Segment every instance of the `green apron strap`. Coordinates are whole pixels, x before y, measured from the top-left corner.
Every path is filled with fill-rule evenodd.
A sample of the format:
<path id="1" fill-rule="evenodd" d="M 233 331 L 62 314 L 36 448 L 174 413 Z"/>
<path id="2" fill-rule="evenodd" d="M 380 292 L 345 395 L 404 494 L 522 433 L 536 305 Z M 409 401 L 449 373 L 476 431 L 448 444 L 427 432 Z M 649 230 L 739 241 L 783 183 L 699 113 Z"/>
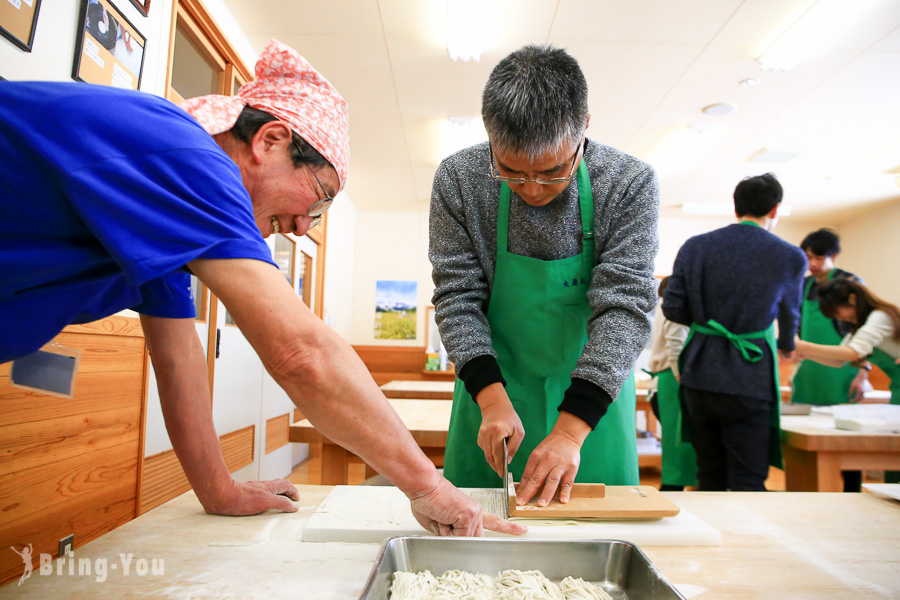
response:
<path id="1" fill-rule="evenodd" d="M 783 468 L 781 445 L 780 414 L 780 382 L 778 363 L 777 347 L 774 331 L 774 323 L 764 331 L 741 334 L 734 334 L 712 319 L 707 322 L 707 327 L 692 322 L 688 336 L 679 358 L 679 371 L 683 373 L 683 359 L 685 355 L 685 350 L 696 333 L 728 338 L 734 346 L 740 350 L 743 358 L 749 362 L 755 363 L 762 359 L 762 350 L 746 340 L 764 338 L 772 354 L 774 382 L 772 400 L 770 404 L 770 430 L 768 454 L 769 458 L 769 464 L 777 468 Z M 682 433 L 681 437 L 683 441 L 690 442 L 690 420 L 683 392 L 683 388 L 679 387 L 679 399 L 683 414 Z M 758 351 L 758 356 L 749 357 L 750 346 Z"/>
<path id="2" fill-rule="evenodd" d="M 715 320 L 711 319 L 707 321 L 707 326 L 696 324 L 691 325 L 697 332 L 709 335 L 723 337 L 727 338 L 735 348 L 739 350 L 744 360 L 748 362 L 755 363 L 762 359 L 764 353 L 759 347 L 747 340 L 765 338 L 766 334 L 766 330 L 743 334 L 735 334 L 731 332 Z"/>

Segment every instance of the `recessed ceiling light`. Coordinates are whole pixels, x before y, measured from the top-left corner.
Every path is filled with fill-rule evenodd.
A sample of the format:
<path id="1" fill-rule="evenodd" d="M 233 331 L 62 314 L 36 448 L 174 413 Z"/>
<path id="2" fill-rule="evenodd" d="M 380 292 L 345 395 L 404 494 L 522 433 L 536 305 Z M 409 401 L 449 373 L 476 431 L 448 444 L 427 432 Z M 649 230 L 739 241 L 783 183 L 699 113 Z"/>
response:
<path id="1" fill-rule="evenodd" d="M 729 103 L 717 103 L 715 104 L 709 105 L 703 108 L 702 112 L 711 116 L 721 116 L 726 115 L 732 112 L 737 108 L 736 105 Z"/>
<path id="2" fill-rule="evenodd" d="M 787 162 L 794 159 L 802 153 L 798 151 L 788 150 L 771 150 L 767 148 L 761 148 L 746 159 L 746 162 L 781 163 Z"/>
<path id="3" fill-rule="evenodd" d="M 746 87 L 751 87 L 756 85 L 760 83 L 759 79 L 751 78 L 740 80 L 739 85 Z"/>

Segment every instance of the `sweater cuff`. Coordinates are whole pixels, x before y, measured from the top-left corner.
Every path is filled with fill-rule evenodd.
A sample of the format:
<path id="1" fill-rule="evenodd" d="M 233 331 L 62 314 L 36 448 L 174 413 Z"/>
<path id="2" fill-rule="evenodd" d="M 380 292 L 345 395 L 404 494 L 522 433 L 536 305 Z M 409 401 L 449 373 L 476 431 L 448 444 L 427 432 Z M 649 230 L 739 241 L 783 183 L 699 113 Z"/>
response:
<path id="1" fill-rule="evenodd" d="M 558 410 L 568 412 L 585 421 L 594 430 L 599 421 L 606 413 L 613 400 L 605 390 L 590 381 L 578 378 L 572 378 L 572 383 L 565 393 Z"/>
<path id="2" fill-rule="evenodd" d="M 502 375 L 498 364 L 496 358 L 490 355 L 482 355 L 468 361 L 459 371 L 459 377 L 464 383 L 466 391 L 471 395 L 474 400 L 480 391 L 491 384 L 499 382 L 505 387 L 506 382 Z"/>

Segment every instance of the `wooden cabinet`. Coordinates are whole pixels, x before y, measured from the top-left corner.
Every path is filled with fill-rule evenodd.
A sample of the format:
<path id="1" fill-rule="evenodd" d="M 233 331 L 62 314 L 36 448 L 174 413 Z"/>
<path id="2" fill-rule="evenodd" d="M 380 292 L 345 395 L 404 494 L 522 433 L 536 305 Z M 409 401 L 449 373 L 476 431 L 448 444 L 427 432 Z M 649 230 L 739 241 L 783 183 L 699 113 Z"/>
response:
<path id="1" fill-rule="evenodd" d="M 59 540 L 73 533 L 77 547 L 133 519 L 138 513 L 138 497 L 143 453 L 144 405 L 146 398 L 147 350 L 139 318 L 112 316 L 93 323 L 67 327 L 54 341 L 82 352 L 74 388 L 74 398 L 64 398 L 12 387 L 9 381 L 11 363 L 0 364 L 0 549 L 0 583 L 9 581 L 22 575 L 23 562 L 9 547 L 21 550 L 31 545 L 35 569 L 41 552 L 57 556 Z"/>

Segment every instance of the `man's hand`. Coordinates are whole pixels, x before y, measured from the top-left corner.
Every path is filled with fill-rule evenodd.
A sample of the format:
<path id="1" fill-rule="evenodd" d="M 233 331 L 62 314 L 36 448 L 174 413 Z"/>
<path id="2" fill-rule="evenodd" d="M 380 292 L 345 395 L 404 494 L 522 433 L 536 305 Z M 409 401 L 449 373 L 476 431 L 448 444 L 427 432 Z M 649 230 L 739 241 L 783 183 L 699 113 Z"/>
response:
<path id="1" fill-rule="evenodd" d="M 241 516 L 258 514 L 273 509 L 285 512 L 295 512 L 299 509 L 291 500 L 296 501 L 300 499 L 295 485 L 283 479 L 276 479 L 267 481 L 255 481 L 243 483 L 232 480 L 230 488 L 215 498 L 200 498 L 202 506 L 207 513 L 220 515 Z"/>
<path id="2" fill-rule="evenodd" d="M 786 362 L 791 363 L 795 362 L 801 358 L 799 351 L 799 349 L 793 351 L 787 352 L 779 350 L 778 353 L 781 358 Z"/>
<path id="3" fill-rule="evenodd" d="M 482 537 L 485 529 L 513 535 L 523 535 L 528 528 L 521 524 L 508 521 L 494 515 L 484 514 L 481 506 L 454 486 L 442 476 L 436 487 L 431 491 L 419 497 L 410 499 L 412 512 L 419 524 L 428 531 L 440 536 L 473 536 Z"/>
<path id="4" fill-rule="evenodd" d="M 562 411 L 551 433 L 537 446 L 528 459 L 517 494 L 516 505 L 524 505 L 536 494 L 543 483 L 544 487 L 538 502 L 538 506 L 547 506 L 559 488 L 560 502 L 565 504 L 569 501 L 572 487 L 580 464 L 580 450 L 585 438 L 591 431 L 590 426 L 578 417 Z"/>
<path id="5" fill-rule="evenodd" d="M 477 401 L 482 414 L 482 420 L 477 439 L 478 446 L 484 451 L 486 460 L 494 471 L 502 477 L 503 471 L 503 440 L 507 439 L 507 451 L 510 462 L 515 455 L 525 435 L 523 424 L 511 403 L 502 384 L 494 383 L 483 389 L 477 396 Z"/>

